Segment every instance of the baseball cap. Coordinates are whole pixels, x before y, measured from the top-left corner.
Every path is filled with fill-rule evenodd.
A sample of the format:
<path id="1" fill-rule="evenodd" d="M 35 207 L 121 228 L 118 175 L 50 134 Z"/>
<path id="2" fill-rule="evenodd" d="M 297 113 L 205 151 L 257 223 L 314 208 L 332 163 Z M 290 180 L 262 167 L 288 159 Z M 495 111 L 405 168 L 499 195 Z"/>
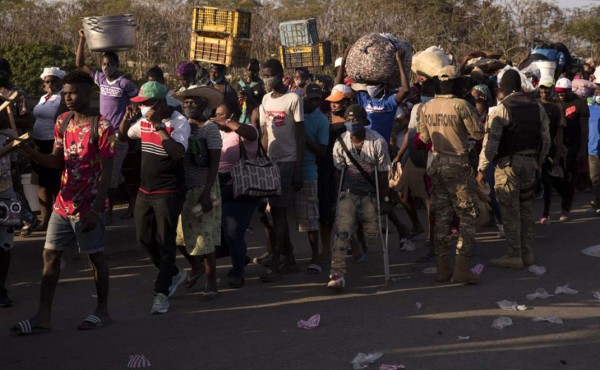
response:
<path id="1" fill-rule="evenodd" d="M 334 102 L 338 102 L 345 98 L 350 99 L 352 95 L 352 89 L 344 84 L 338 84 L 333 87 L 331 93 L 326 99 L 327 101 Z"/>
<path id="2" fill-rule="evenodd" d="M 542 86 L 549 88 L 552 88 L 555 84 L 554 78 L 552 76 L 546 75 L 544 76 L 542 76 L 539 82 L 539 85 Z"/>
<path id="3" fill-rule="evenodd" d="M 438 71 L 437 76 L 440 81 L 446 81 L 455 79 L 459 77 L 460 77 L 460 72 L 457 66 L 449 65 L 442 68 Z"/>
<path id="4" fill-rule="evenodd" d="M 305 93 L 306 98 L 310 99 L 311 98 L 321 98 L 323 94 L 321 89 L 318 84 L 313 83 L 309 84 L 305 87 Z"/>
<path id="5" fill-rule="evenodd" d="M 559 93 L 563 93 L 566 92 L 572 88 L 572 86 L 571 81 L 567 78 L 560 78 L 556 83 L 555 87 L 555 91 Z"/>
<path id="6" fill-rule="evenodd" d="M 351 116 L 353 116 L 356 122 L 360 122 L 364 124 L 368 124 L 367 113 L 366 111 L 361 105 L 357 104 L 352 104 L 346 109 L 345 113 L 344 118 L 347 119 Z"/>
<path id="7" fill-rule="evenodd" d="M 158 82 L 154 81 L 150 81 L 142 85 L 139 91 L 138 96 L 131 98 L 131 101 L 137 103 L 141 103 L 151 99 L 166 99 L 168 92 L 168 88 L 164 85 Z"/>

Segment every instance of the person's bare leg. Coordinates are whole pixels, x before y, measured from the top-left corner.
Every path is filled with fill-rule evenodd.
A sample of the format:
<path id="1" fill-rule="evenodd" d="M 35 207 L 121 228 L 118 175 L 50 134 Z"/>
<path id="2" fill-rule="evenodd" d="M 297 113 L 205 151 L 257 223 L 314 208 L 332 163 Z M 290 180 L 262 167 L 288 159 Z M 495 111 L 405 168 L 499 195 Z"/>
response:
<path id="1" fill-rule="evenodd" d="M 189 276 L 193 277 L 198 275 L 202 273 L 202 257 L 197 256 L 193 256 L 189 254 L 185 246 L 179 245 L 177 247 L 180 252 L 188 262 L 189 263 L 191 267 L 191 271 L 189 275 Z M 214 257 L 214 252 L 213 255 Z"/>
<path id="2" fill-rule="evenodd" d="M 109 270 L 106 255 L 102 252 L 88 255 L 88 259 L 94 271 L 94 277 L 97 293 L 97 307 L 94 313 L 97 316 L 106 324 L 110 323 L 111 321 L 108 311 L 109 281 Z"/>
<path id="3" fill-rule="evenodd" d="M 41 226 L 44 229 L 46 229 L 52 212 L 53 201 L 50 192 L 48 188 L 42 187 L 38 187 L 38 197 L 40 205 L 40 212 L 42 221 Z"/>
<path id="4" fill-rule="evenodd" d="M 211 254 L 204 255 L 204 266 L 206 273 L 207 279 L 206 288 L 205 292 L 218 292 L 218 289 L 216 275 L 216 259 L 215 252 L 209 253 Z"/>
<path id="5" fill-rule="evenodd" d="M 40 298 L 38 311 L 32 319 L 30 319 L 32 326 L 44 327 L 51 328 L 51 310 L 56 287 L 60 276 L 60 260 L 62 255 L 62 251 L 56 251 L 47 249 L 43 249 L 43 257 L 44 265 L 42 275 L 40 291 Z"/>

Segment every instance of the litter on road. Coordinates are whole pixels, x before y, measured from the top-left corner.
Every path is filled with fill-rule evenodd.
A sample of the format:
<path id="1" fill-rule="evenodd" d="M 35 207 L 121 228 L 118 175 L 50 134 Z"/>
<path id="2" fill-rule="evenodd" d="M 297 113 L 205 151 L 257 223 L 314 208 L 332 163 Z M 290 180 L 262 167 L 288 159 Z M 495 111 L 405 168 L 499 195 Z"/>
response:
<path id="1" fill-rule="evenodd" d="M 594 245 L 596 246 L 591 246 L 584 249 L 581 252 L 586 255 L 594 257 L 599 257 L 600 259 L 600 245 Z"/>
<path id="2" fill-rule="evenodd" d="M 320 314 L 315 314 L 307 320 L 302 320 L 298 321 L 297 326 L 300 328 L 310 330 L 310 329 L 314 329 L 318 327 L 320 323 Z"/>
<path id="3" fill-rule="evenodd" d="M 569 287 L 568 285 L 563 285 L 565 286 L 557 286 L 555 290 L 555 294 L 558 295 L 562 294 L 569 295 L 573 295 L 578 293 L 578 291 L 570 288 Z"/>
<path id="4" fill-rule="evenodd" d="M 470 340 L 470 336 L 458 336 L 458 341 L 466 341 Z"/>
<path id="5" fill-rule="evenodd" d="M 527 306 L 523 305 L 518 305 L 517 302 L 505 300 L 500 301 L 496 302 L 500 308 L 506 310 L 523 311 L 527 310 Z"/>
<path id="6" fill-rule="evenodd" d="M 544 275 L 547 271 L 545 267 L 544 266 L 532 265 L 528 267 L 528 271 L 534 273 L 535 275 L 540 276 Z"/>
<path id="7" fill-rule="evenodd" d="M 556 324 L 563 324 L 563 320 L 557 317 L 553 316 L 549 316 L 545 317 L 536 317 L 532 319 L 532 321 L 537 322 L 543 322 L 545 321 Z"/>
<path id="8" fill-rule="evenodd" d="M 494 328 L 499 329 L 503 329 L 506 327 L 513 325 L 513 322 L 511 318 L 507 317 L 497 317 L 493 322 L 491 326 Z"/>
<path id="9" fill-rule="evenodd" d="M 371 354 L 359 353 L 351 362 L 352 366 L 353 364 L 353 369 L 361 369 L 366 368 L 371 364 L 373 363 L 381 357 L 383 356 L 383 352 L 378 352 Z"/>
<path id="10" fill-rule="evenodd" d="M 553 294 L 549 294 L 546 290 L 542 288 L 538 288 L 535 292 L 527 295 L 526 298 L 530 300 L 541 299 L 545 299 L 554 296 Z"/>

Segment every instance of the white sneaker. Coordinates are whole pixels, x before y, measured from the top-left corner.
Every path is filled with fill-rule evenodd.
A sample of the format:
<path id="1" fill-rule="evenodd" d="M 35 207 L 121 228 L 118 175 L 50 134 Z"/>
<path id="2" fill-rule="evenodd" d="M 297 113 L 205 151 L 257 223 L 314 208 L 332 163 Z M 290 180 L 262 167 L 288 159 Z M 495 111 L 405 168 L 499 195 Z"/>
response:
<path id="1" fill-rule="evenodd" d="M 327 285 L 328 288 L 339 291 L 343 290 L 345 286 L 345 280 L 343 276 L 335 275 L 330 275 L 330 280 Z"/>
<path id="2" fill-rule="evenodd" d="M 179 268 L 178 267 L 178 272 L 177 274 L 173 276 L 171 286 L 170 284 L 168 297 L 171 297 L 176 291 L 178 287 L 187 277 L 188 276 L 188 272 Z"/>
<path id="3" fill-rule="evenodd" d="M 498 224 L 497 226 L 498 230 L 498 233 L 500 238 L 504 238 L 505 237 L 505 233 L 504 228 L 502 224 Z"/>
<path id="4" fill-rule="evenodd" d="M 154 300 L 151 311 L 151 314 L 162 314 L 167 313 L 170 307 L 168 299 L 168 297 L 162 293 L 155 293 L 154 298 Z"/>
<path id="5" fill-rule="evenodd" d="M 415 244 L 409 239 L 408 238 L 404 238 L 402 243 L 402 247 L 399 249 L 402 251 L 414 251 L 416 248 Z"/>

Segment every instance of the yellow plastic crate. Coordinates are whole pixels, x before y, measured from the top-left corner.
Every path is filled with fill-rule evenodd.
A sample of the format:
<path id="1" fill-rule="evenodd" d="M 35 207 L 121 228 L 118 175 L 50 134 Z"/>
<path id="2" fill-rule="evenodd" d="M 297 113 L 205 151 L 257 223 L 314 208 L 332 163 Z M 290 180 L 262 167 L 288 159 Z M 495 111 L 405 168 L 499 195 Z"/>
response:
<path id="1" fill-rule="evenodd" d="M 316 67 L 320 67 L 328 65 L 332 63 L 331 50 L 331 46 L 329 41 L 325 41 L 312 46 L 300 46 L 290 47 L 280 46 L 279 48 L 280 60 L 284 67 L 285 68 Z"/>
<path id="2" fill-rule="evenodd" d="M 221 9 L 213 7 L 194 7 L 192 17 L 192 30 L 198 33 L 221 33 L 232 37 L 245 38 L 250 38 L 251 32 L 251 13 L 246 11 Z"/>
<path id="3" fill-rule="evenodd" d="M 192 33 L 191 37 L 190 60 L 211 63 L 222 64 L 226 66 L 241 67 L 246 67 L 250 59 L 251 51 L 251 40 L 231 37 L 219 38 L 202 36 Z"/>

